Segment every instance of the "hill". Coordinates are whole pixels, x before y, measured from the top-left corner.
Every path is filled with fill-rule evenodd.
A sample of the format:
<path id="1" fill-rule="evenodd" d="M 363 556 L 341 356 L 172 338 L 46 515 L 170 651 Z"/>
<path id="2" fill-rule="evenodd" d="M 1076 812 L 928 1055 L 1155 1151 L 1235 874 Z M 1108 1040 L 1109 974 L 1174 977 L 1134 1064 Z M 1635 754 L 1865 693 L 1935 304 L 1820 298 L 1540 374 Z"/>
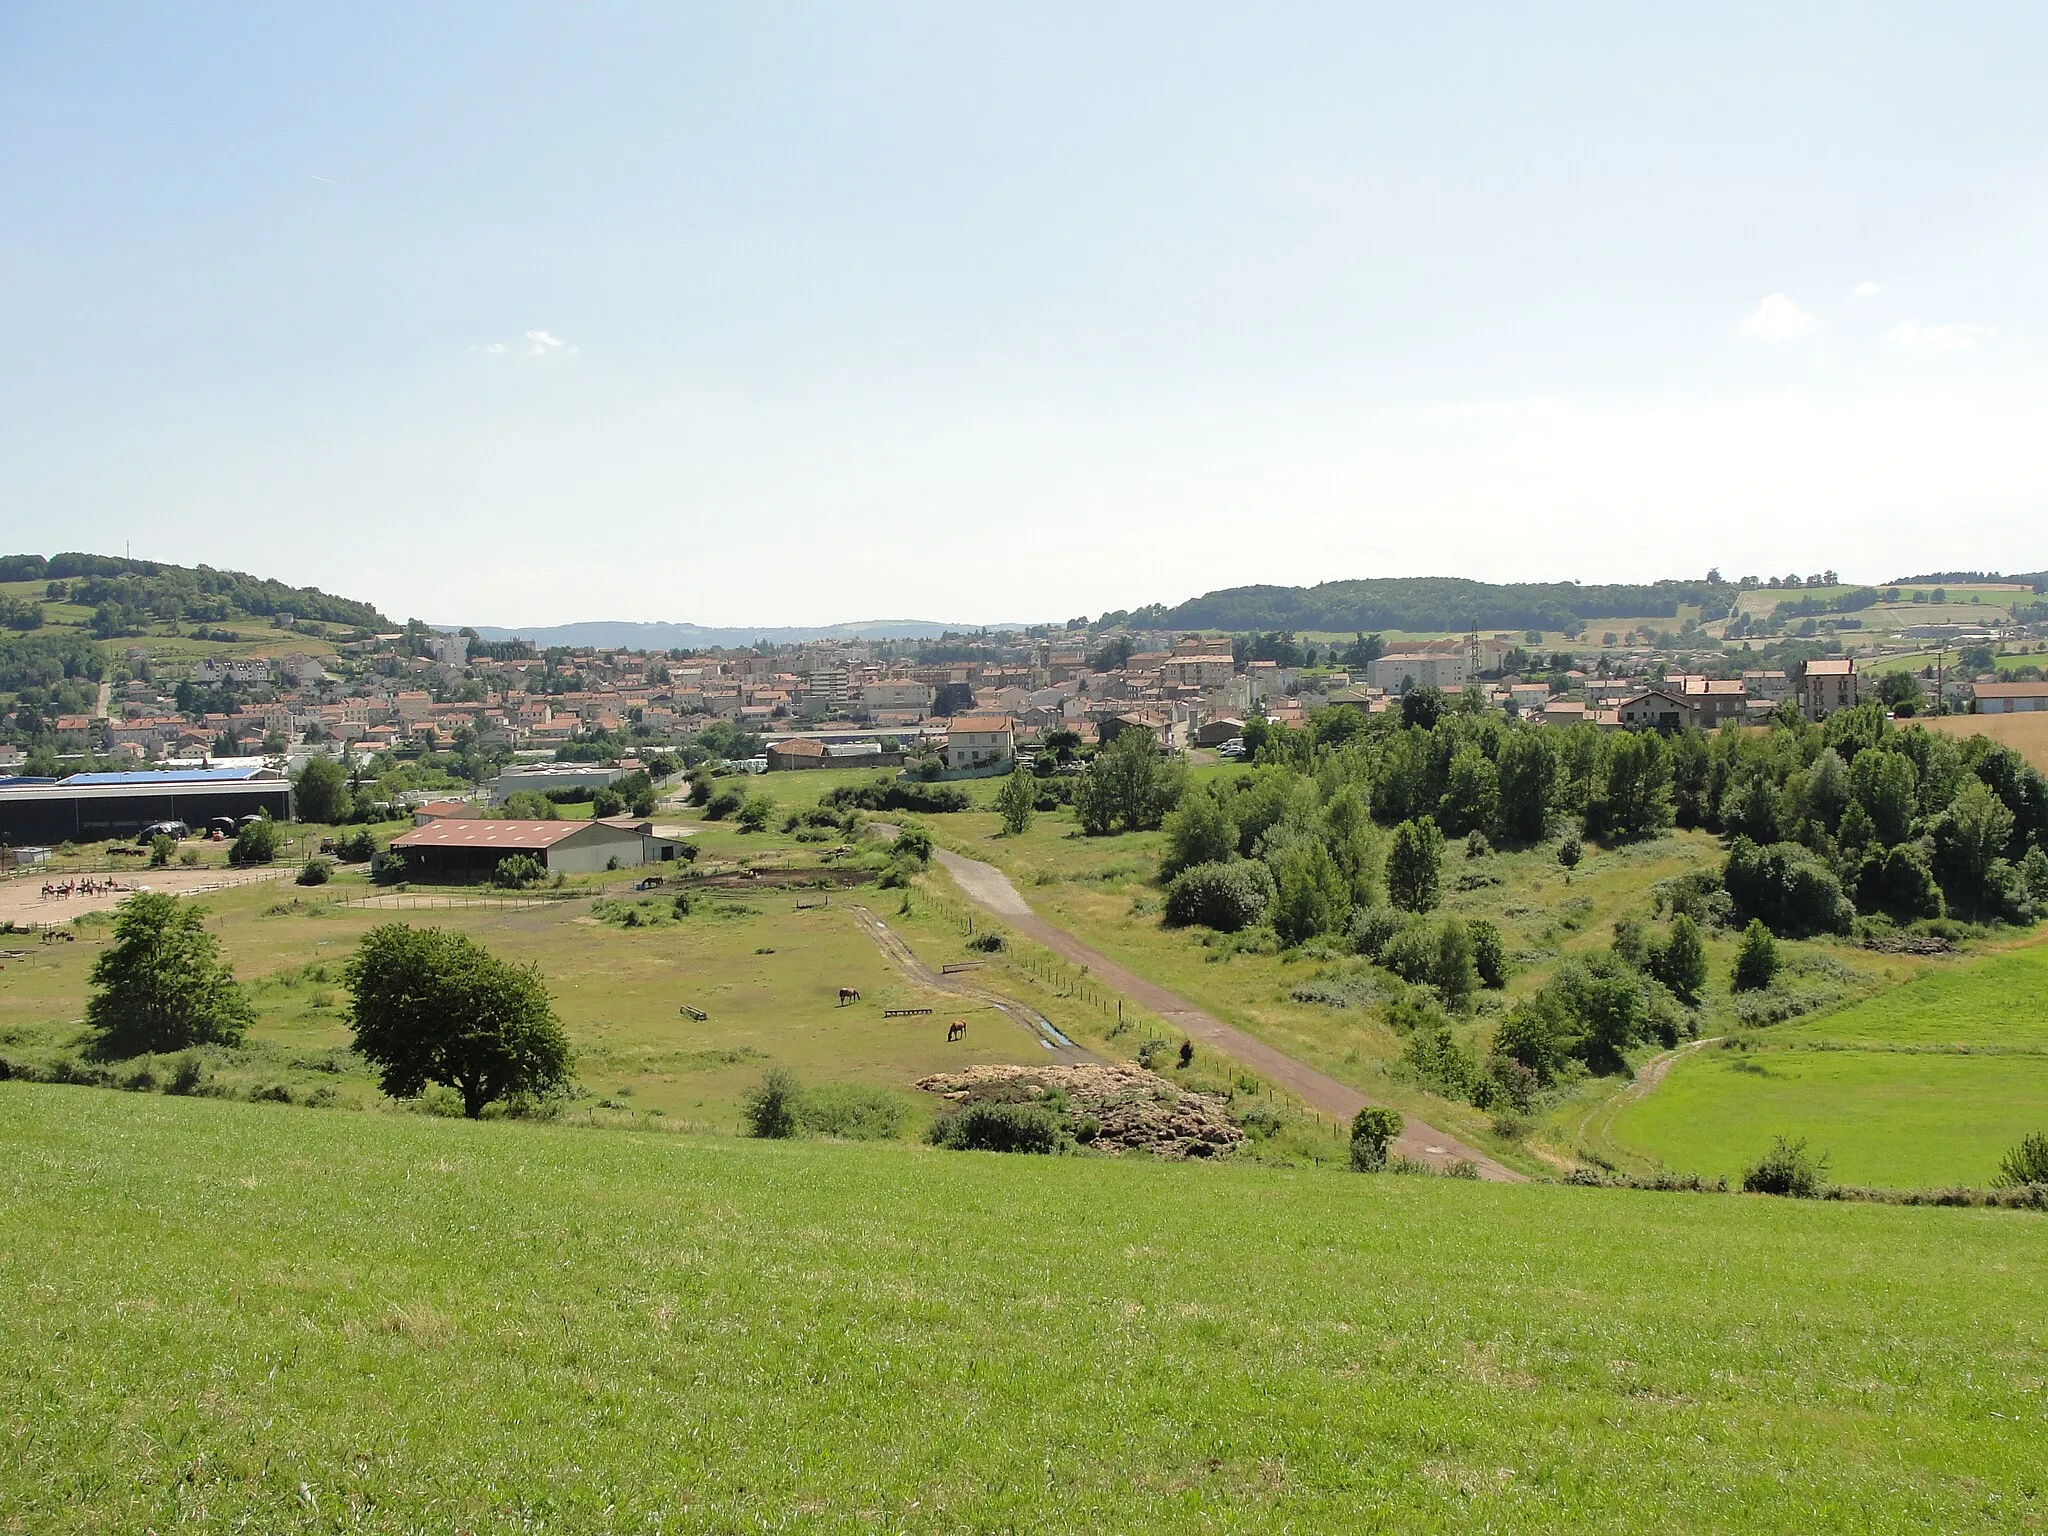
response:
<path id="1" fill-rule="evenodd" d="M 0 1083 L 0 1527 L 12 1529 L 654 1529 L 1139 1530 L 1172 1529 L 1860 1530 L 2032 1528 L 2039 1495 L 2039 1365 L 2048 1276 L 2039 1215 L 1657 1194 L 829 1144 L 767 1144 L 306 1110 Z"/>
<path id="2" fill-rule="evenodd" d="M 1668 580 L 1645 584 L 1584 585 L 1574 582 L 1495 584 L 1446 576 L 1332 581 L 1311 587 L 1251 586 L 1214 591 L 1170 608 L 1157 607 L 1133 613 L 1131 621 L 1173 628 L 1347 632 L 1373 630 L 1423 631 L 1486 628 L 1569 630 L 1578 621 L 1615 617 L 1644 618 L 1675 617 L 1682 605 L 1725 611 L 1738 590 L 1731 582 Z"/>
<path id="3" fill-rule="evenodd" d="M 375 629 L 390 629 L 391 623 L 371 603 L 334 596 L 314 587 L 294 587 L 275 580 L 207 566 L 187 567 L 145 560 L 71 552 L 48 557 L 36 554 L 0 556 L 0 583 L 33 582 L 63 583 L 63 593 L 46 592 L 48 599 L 96 609 L 95 625 L 106 639 L 127 627 L 152 621 L 210 623 L 248 616 L 271 618 L 282 614 L 323 623 Z M 16 595 L 15 602 L 34 601 L 26 595 Z"/>
<path id="4" fill-rule="evenodd" d="M 823 626 L 708 627 L 685 623 L 597 620 L 550 626 L 515 628 L 469 625 L 482 641 L 528 640 L 538 647 L 598 647 L 650 650 L 744 648 L 763 640 L 777 645 L 820 640 L 931 639 L 946 634 L 972 634 L 981 629 L 1025 630 L 1027 624 L 988 625 L 912 620 L 870 620 Z"/>

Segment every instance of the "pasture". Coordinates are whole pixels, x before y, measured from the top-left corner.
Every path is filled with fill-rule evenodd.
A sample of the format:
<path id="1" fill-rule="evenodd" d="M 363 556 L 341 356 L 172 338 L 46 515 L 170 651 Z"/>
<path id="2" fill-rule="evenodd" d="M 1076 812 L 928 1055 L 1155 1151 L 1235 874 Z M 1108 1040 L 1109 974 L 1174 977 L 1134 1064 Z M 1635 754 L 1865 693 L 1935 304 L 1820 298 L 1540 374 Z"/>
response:
<path id="1" fill-rule="evenodd" d="M 2048 942 L 2037 941 L 1999 953 L 1941 963 L 1913 981 L 1832 1013 L 1736 1037 L 1729 1048 L 1708 1047 L 1684 1056 L 1654 1091 L 1626 1103 L 1609 1120 L 1600 1149 L 1625 1161 L 1734 1178 L 1781 1134 L 1806 1138 L 1813 1149 L 1830 1155 L 1829 1177 L 1842 1183 L 1921 1188 L 1988 1183 L 2002 1154 L 2029 1132 L 2048 1130 Z"/>
<path id="2" fill-rule="evenodd" d="M 826 1143 L 768 1144 L 302 1110 L 3 1083 L 0 1094 L 0 1529 L 42 1531 L 545 1529 L 1835 1531 L 2038 1530 L 2048 1494 L 2039 1459 L 2048 1262 L 2038 1215 L 1631 1193 L 1078 1158 L 1032 1159 Z"/>

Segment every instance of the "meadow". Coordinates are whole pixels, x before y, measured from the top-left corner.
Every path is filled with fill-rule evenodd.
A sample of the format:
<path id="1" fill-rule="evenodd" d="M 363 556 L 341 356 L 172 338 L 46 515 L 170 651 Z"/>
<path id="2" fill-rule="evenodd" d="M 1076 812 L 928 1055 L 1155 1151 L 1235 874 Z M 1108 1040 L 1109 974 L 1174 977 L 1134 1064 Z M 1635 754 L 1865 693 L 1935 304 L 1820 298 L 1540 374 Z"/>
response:
<path id="1" fill-rule="evenodd" d="M 2041 1456 L 2048 1262 L 2038 1215 L 1654 1194 L 1091 1159 L 1023 1159 L 895 1146 L 751 1142 L 367 1115 L 0 1083 L 0 1528 L 12 1530 L 973 1530 L 2034 1530 L 2045 1520 Z"/>
<path id="2" fill-rule="evenodd" d="M 1904 985 L 1831 1013 L 1735 1037 L 1681 1057 L 1655 1091 L 1632 1099 L 1612 1116 L 1600 1141 L 1603 1150 L 1627 1162 L 1736 1178 L 1779 1135 L 1799 1137 L 1830 1158 L 1829 1176 L 1837 1182 L 1898 1188 L 1987 1184 L 1996 1173 L 2000 1156 L 2029 1132 L 2048 1130 L 2048 943 L 2037 940 L 2000 953 L 1947 962 Z"/>

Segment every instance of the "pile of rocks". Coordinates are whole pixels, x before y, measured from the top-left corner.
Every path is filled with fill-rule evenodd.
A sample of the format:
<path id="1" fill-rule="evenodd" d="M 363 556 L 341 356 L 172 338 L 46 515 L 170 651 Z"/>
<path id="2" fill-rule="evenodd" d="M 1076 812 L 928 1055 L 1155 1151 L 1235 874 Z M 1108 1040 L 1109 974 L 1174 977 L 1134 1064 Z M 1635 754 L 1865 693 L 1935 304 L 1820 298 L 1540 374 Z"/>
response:
<path id="1" fill-rule="evenodd" d="M 1245 1140 L 1245 1132 L 1229 1118 L 1226 1098 L 1184 1090 L 1168 1080 L 1132 1064 L 1023 1066 L 990 1064 L 920 1079 L 915 1086 L 961 1104 L 977 1101 L 1029 1102 L 1064 1095 L 1070 1124 L 1096 1123 L 1088 1145 L 1111 1154 L 1143 1149 L 1165 1159 L 1227 1156 Z"/>

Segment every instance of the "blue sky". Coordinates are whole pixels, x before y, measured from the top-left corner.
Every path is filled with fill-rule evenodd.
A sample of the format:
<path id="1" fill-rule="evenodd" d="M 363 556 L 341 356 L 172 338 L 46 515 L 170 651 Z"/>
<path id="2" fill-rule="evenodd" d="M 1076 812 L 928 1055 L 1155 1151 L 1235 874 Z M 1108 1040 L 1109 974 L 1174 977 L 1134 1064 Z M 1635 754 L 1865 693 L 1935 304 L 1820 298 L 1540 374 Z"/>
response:
<path id="1" fill-rule="evenodd" d="M 2048 9 L 2017 6 L 673 6 L 142 7 L 14 4 L 0 16 L 0 546 L 90 548 L 241 567 L 371 598 L 393 613 L 514 626 L 603 617 L 770 625 L 909 615 L 971 621 L 1066 617 L 1243 583 L 1429 573 L 1556 579 L 1837 569 L 1876 580 L 1927 567 L 2047 567 Z"/>

